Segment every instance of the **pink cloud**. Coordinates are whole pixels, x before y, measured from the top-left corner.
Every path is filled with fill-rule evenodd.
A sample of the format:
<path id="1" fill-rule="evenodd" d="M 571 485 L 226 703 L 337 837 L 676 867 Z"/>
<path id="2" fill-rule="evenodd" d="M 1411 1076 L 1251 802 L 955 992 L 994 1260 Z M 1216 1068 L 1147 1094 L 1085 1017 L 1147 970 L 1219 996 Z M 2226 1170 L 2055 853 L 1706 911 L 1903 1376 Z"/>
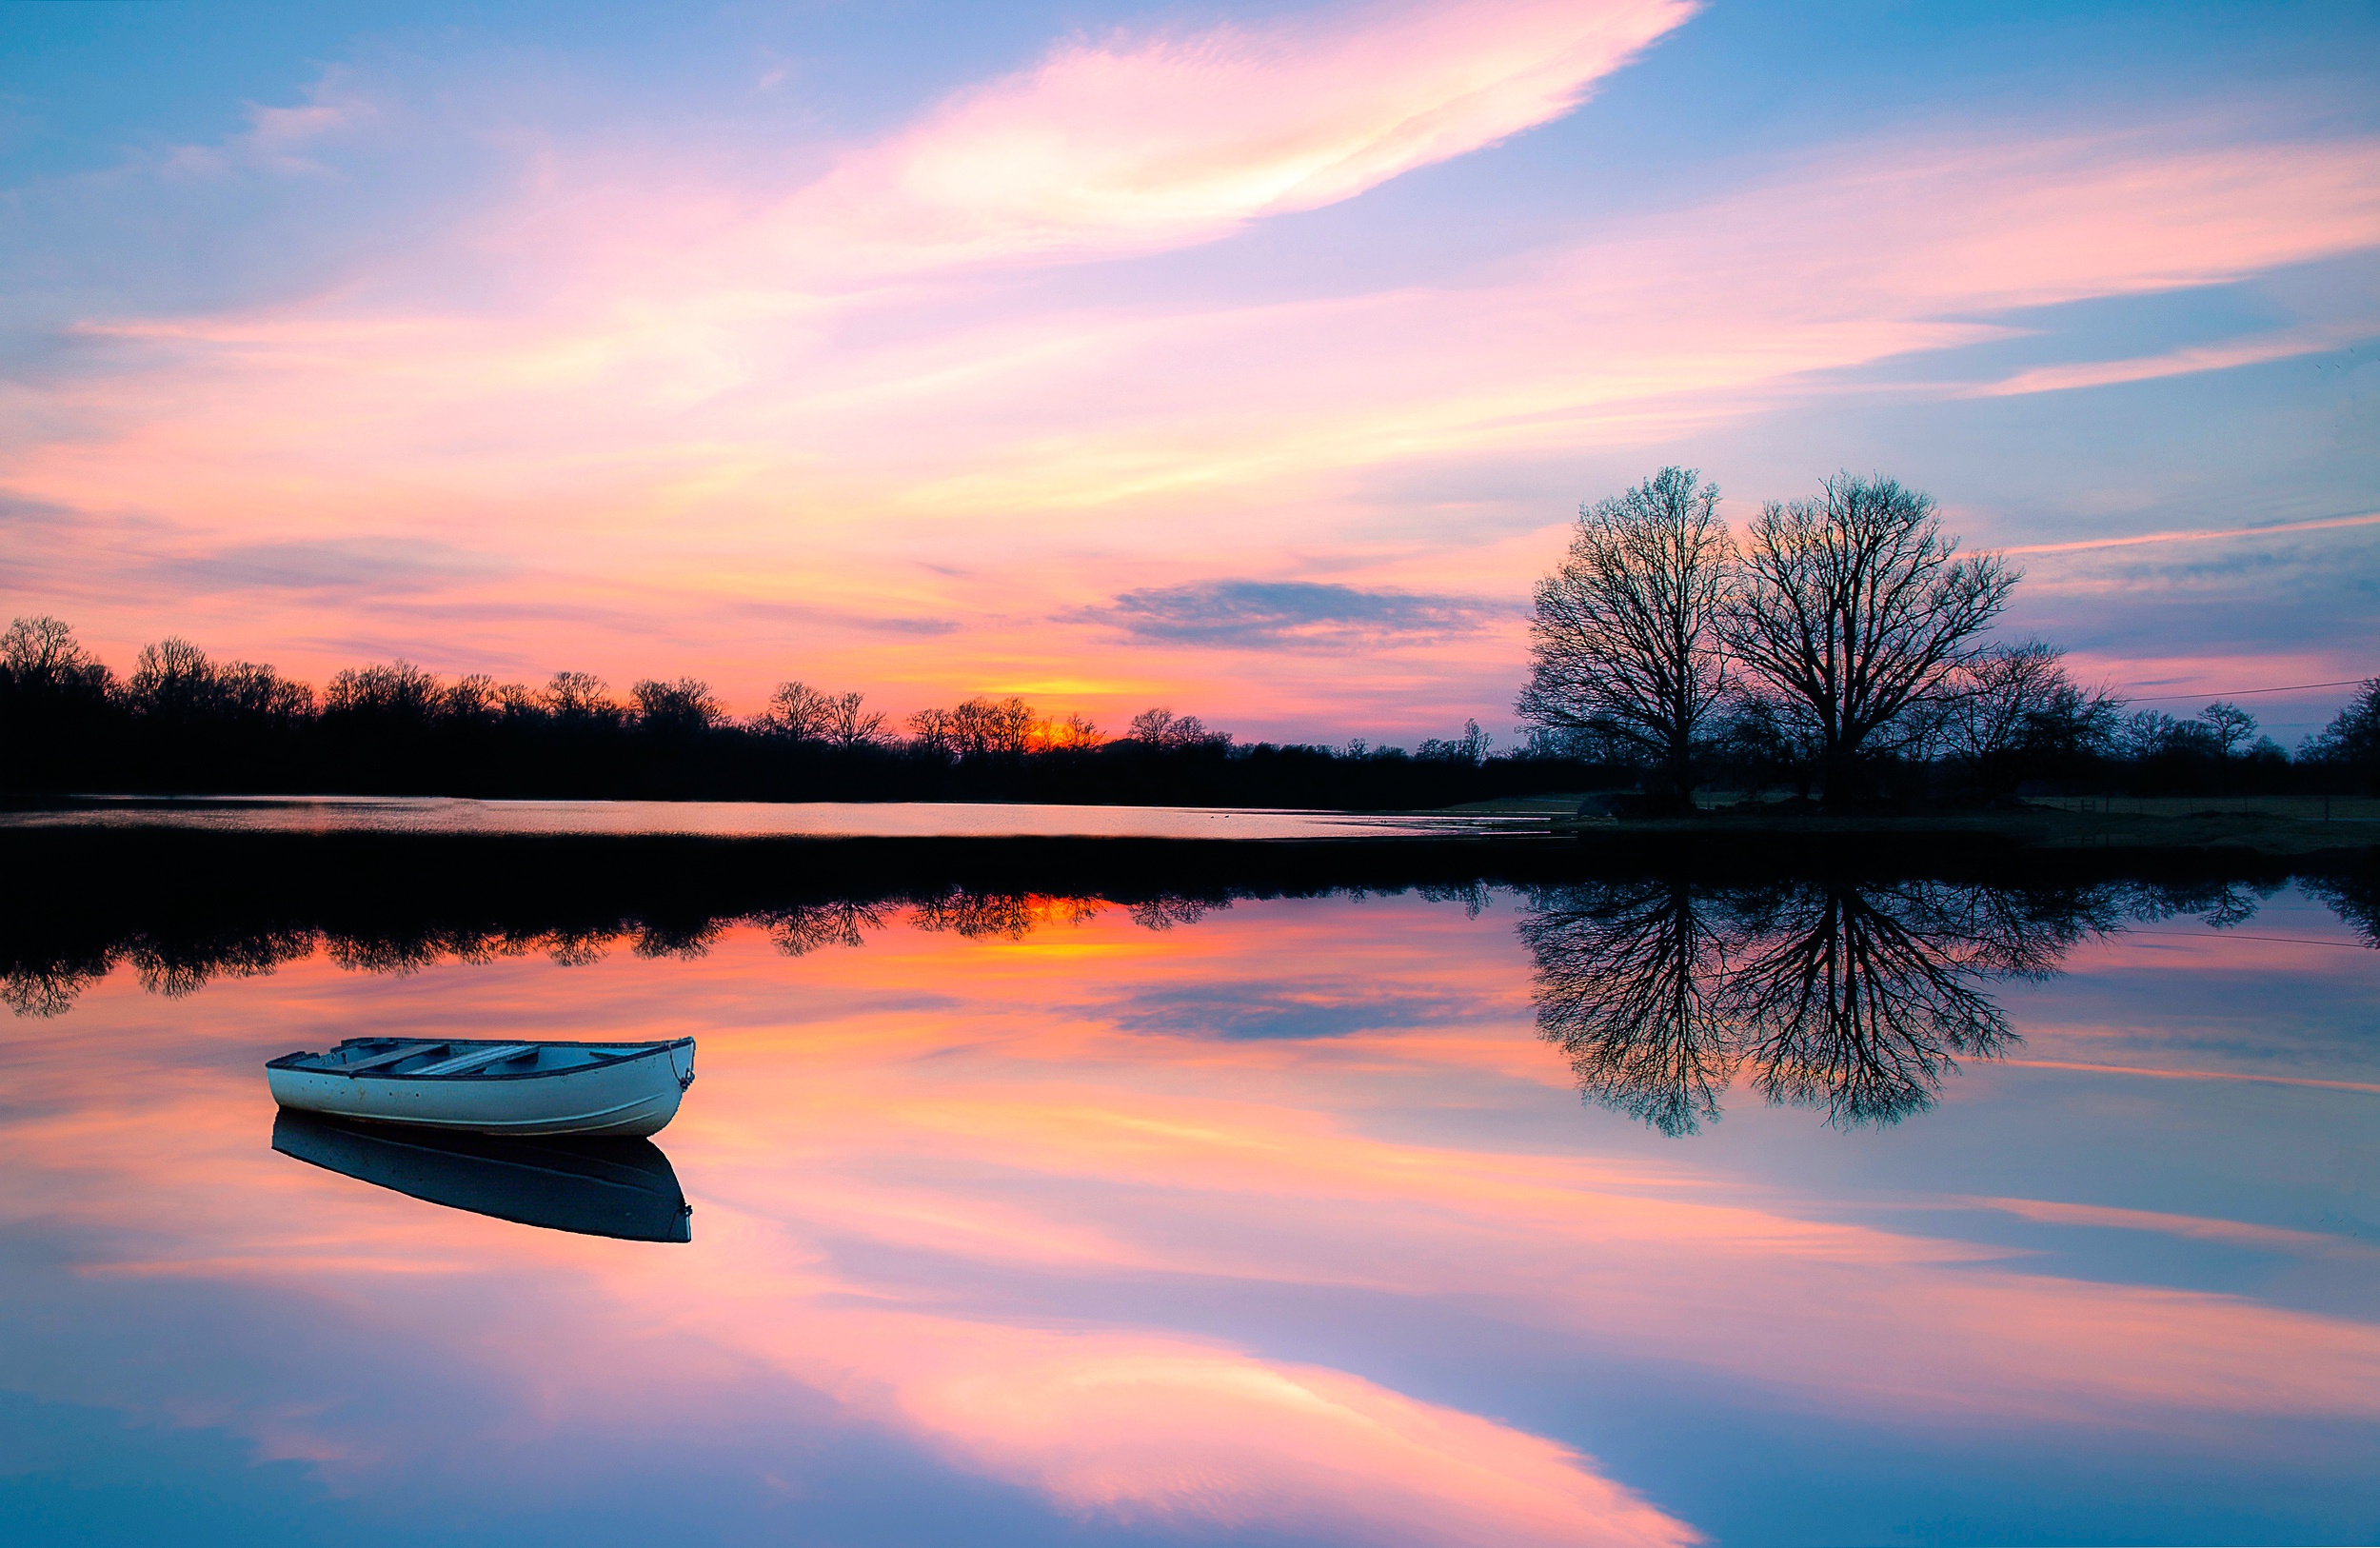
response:
<path id="1" fill-rule="evenodd" d="M 1344 1538 L 1386 1544 L 1672 1547 L 1700 1540 L 1699 1534 L 1594 1472 L 1579 1453 L 1487 1419 L 1410 1399 L 1339 1371 L 1270 1360 L 1175 1338 L 961 1324 L 946 1319 L 890 1314 L 830 1319 L 831 1333 L 865 1352 L 871 1380 L 893 1379 L 891 1399 L 903 1422 L 939 1440 L 975 1470 L 1037 1487 L 1071 1514 Z M 815 1380 L 819 1325 L 717 1331 L 738 1343 L 785 1346 L 798 1370 Z"/>
<path id="2" fill-rule="evenodd" d="M 1999 1198 L 1963 1201 L 1973 1206 L 2002 1211 L 2025 1220 L 2048 1223 L 2150 1232 L 2295 1254 L 2368 1256 L 2380 1251 L 2351 1239 L 2211 1218 L 2037 1200 Z M 2355 1086 L 2347 1082 L 2289 1082 L 2380 1092 L 2380 1087 Z"/>
<path id="3" fill-rule="evenodd" d="M 2016 546 L 2001 550 L 2011 555 L 2059 554 L 2176 543 L 2207 542 L 2335 529 L 2380 524 L 2380 512 L 2259 526 L 2199 530 L 2168 531 L 2050 544 Z"/>
<path id="4" fill-rule="evenodd" d="M 2285 331 L 2229 344 L 2188 347 L 2155 355 L 2118 360 L 2077 362 L 2033 368 L 1966 390 L 1977 397 L 2008 396 L 2132 383 L 2271 362 L 2341 347 L 2372 329 L 2326 327 Z"/>
<path id="5" fill-rule="evenodd" d="M 1694 13 L 1694 0 L 1473 0 L 1440 6 L 1365 6 L 1252 27 L 1066 41 L 1027 70 L 960 93 L 886 144 L 862 151 L 782 211 L 779 240 L 799 268 L 823 246 L 854 243 L 875 263 L 900 267 L 1036 254 L 1073 258 L 1211 240 L 1259 217 L 1337 204 L 1413 169 L 1474 151 L 1571 111 L 1595 85 Z"/>

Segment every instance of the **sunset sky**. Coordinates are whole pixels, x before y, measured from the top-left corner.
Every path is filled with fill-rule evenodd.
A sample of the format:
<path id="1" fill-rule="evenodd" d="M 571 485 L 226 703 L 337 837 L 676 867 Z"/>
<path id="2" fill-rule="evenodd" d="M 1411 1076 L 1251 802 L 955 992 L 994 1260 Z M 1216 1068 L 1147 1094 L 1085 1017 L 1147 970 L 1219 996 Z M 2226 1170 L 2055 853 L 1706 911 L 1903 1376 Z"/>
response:
<path id="1" fill-rule="evenodd" d="M 0 6 L 0 608 L 67 617 L 120 670 L 142 642 L 171 633 L 319 682 L 339 665 L 401 656 L 446 673 L 704 676 L 740 711 L 792 676 L 902 711 L 985 691 L 1120 723 L 1160 702 L 1250 738 L 1414 740 L 1476 717 L 1508 742 L 1531 581 L 1557 560 L 1576 506 L 1674 461 L 1703 468 L 1738 522 L 1840 467 L 1884 471 L 1934 493 L 1969 545 L 2013 548 L 2029 572 L 2007 626 L 2068 644 L 2083 671 L 2186 714 L 2212 694 L 2380 672 L 2380 16 L 2367 5 L 2088 7 L 1445 0 L 1434 5 Z M 2347 696 L 2328 689 L 2246 701 L 2291 744 Z"/>

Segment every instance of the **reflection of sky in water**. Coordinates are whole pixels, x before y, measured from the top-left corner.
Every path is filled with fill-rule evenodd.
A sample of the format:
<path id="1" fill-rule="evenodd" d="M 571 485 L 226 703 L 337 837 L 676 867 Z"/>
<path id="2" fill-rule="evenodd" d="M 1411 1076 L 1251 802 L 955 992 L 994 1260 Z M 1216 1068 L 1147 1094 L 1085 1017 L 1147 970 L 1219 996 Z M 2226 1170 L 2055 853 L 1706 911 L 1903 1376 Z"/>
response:
<path id="1" fill-rule="evenodd" d="M 958 802 L 788 803 L 353 796 L 162 798 L 126 796 L 86 799 L 69 804 L 0 811 L 0 828 L 164 828 L 224 832 L 576 835 L 616 834 L 733 837 L 1137 837 L 1256 840 L 1406 836 L 1542 827 L 1544 813 L 1534 819 L 1472 815 L 1356 814 L 1308 810 Z"/>
<path id="2" fill-rule="evenodd" d="M 1948 1079 L 1932 1112 L 1849 1131 L 1740 1090 L 1690 1140 L 1580 1102 L 1563 1056 L 1537 1036 L 1514 898 L 1480 914 L 1411 897 L 1240 903 L 1189 920 L 1060 903 L 932 930 L 891 909 L 863 946 L 785 955 L 764 929 L 731 928 L 696 961 L 613 955 L 567 969 L 532 956 L 367 976 L 316 957 L 171 1001 L 118 971 L 58 1019 L 4 1022 L 0 1521 L 37 1538 L 326 1540 L 1320 1541 L 1456 1543 L 2353 1539 L 2380 1523 L 2380 1419 L 2379 973 L 2329 910 L 2287 892 L 2230 935 L 2178 918 L 2075 947 L 2061 977 L 1994 988 L 2021 1047 Z M 275 1155 L 260 1061 L 291 1048 L 395 1031 L 588 1038 L 701 1036 L 703 1075 L 662 1143 L 697 1211 L 688 1246 L 574 1238 L 438 1208 Z"/>

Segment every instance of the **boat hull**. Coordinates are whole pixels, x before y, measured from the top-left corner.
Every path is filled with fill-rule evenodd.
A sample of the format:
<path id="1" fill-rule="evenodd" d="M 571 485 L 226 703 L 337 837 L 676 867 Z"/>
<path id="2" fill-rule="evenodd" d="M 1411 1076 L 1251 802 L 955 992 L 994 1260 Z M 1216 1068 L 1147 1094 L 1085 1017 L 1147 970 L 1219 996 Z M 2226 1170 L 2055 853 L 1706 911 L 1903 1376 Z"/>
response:
<path id="1" fill-rule="evenodd" d="M 575 1068 L 521 1075 L 466 1076 L 350 1075 L 275 1061 L 267 1070 L 271 1094 L 282 1108 L 366 1121 L 407 1123 L 430 1128 L 528 1137 L 650 1137 L 675 1118 L 692 1068 L 692 1040 L 655 1045 L 632 1057 Z"/>

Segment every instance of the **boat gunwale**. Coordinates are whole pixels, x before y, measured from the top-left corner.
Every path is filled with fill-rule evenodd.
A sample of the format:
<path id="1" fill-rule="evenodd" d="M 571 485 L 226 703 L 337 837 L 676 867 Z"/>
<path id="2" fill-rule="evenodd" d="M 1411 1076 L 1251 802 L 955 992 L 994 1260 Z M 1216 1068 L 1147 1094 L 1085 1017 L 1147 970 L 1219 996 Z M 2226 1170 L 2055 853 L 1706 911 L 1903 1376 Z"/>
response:
<path id="1" fill-rule="evenodd" d="M 473 1070 L 446 1074 L 403 1073 L 375 1070 L 354 1072 L 298 1062 L 322 1058 L 326 1055 L 301 1050 L 268 1061 L 265 1069 L 329 1076 L 342 1076 L 349 1081 L 375 1080 L 424 1082 L 489 1082 L 558 1078 L 613 1068 L 693 1045 L 696 1040 L 689 1036 L 664 1042 L 631 1043 L 538 1040 L 532 1046 L 565 1048 L 620 1048 L 629 1050 L 619 1057 L 561 1068 L 495 1073 Z M 424 1038 L 422 1043 L 466 1047 L 502 1046 L 520 1042 L 515 1039 L 473 1040 Z M 346 1042 L 405 1042 L 408 1039 L 357 1039 Z"/>

